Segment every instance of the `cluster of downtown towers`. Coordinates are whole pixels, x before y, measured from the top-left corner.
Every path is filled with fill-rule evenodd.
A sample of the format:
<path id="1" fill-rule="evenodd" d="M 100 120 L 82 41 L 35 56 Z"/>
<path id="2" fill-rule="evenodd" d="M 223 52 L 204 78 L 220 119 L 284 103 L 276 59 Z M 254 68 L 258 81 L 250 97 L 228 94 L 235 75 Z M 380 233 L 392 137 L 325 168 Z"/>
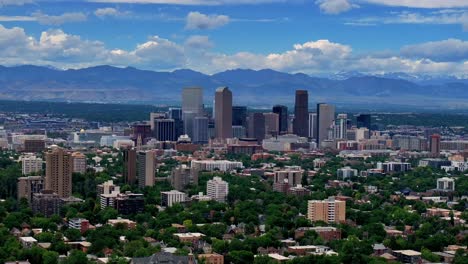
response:
<path id="1" fill-rule="evenodd" d="M 268 135 L 294 134 L 301 137 L 306 137 L 316 140 L 318 147 L 325 140 L 330 139 L 330 131 L 336 127 L 335 120 L 335 107 L 329 104 L 321 103 L 317 104 L 317 113 L 309 113 L 309 98 L 307 90 L 297 90 L 295 96 L 294 117 L 289 115 L 287 106 L 281 105 L 273 105 L 271 114 L 254 111 L 248 113 L 246 106 L 233 106 L 233 95 L 231 90 L 227 87 L 218 88 L 215 93 L 212 119 L 205 111 L 203 101 L 203 89 L 198 87 L 184 88 L 182 92 L 182 108 L 170 108 L 168 114 L 169 119 L 164 119 L 160 116 L 151 117 L 151 123 L 156 130 L 164 133 L 156 133 L 156 139 L 161 140 L 170 140 L 183 134 L 188 135 L 193 143 L 206 143 L 209 138 L 223 139 L 245 137 L 256 139 L 259 143 Z M 270 122 L 269 117 L 273 117 L 276 127 L 275 131 L 267 131 Z M 171 122 L 171 128 L 162 129 L 165 120 Z M 172 136 L 166 139 L 167 132 Z M 346 127 L 346 117 L 343 121 Z M 342 122 L 338 118 L 336 121 Z"/>

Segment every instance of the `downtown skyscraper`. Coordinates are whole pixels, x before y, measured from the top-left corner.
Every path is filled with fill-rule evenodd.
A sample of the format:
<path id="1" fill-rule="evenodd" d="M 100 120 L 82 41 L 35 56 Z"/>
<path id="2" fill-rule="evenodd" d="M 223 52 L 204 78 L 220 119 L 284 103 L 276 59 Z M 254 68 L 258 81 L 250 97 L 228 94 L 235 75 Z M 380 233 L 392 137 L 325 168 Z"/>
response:
<path id="1" fill-rule="evenodd" d="M 286 106 L 282 105 L 276 105 L 272 107 L 272 112 L 278 114 L 279 118 L 279 129 L 280 133 L 287 133 L 288 129 L 288 109 Z"/>
<path id="2" fill-rule="evenodd" d="M 193 136 L 193 122 L 195 117 L 203 116 L 203 89 L 199 87 L 193 87 L 189 88 L 184 88 L 182 92 L 182 118 L 184 126 L 184 133 L 188 135 L 192 138 Z"/>
<path id="3" fill-rule="evenodd" d="M 295 134 L 302 137 L 308 137 L 309 132 L 308 129 L 308 91 L 306 90 L 298 90 L 296 91 L 295 100 L 295 109 L 294 113 L 293 132 Z"/>
<path id="4" fill-rule="evenodd" d="M 232 93 L 228 87 L 221 87 L 216 90 L 215 97 L 215 126 L 216 138 L 225 139 L 232 138 Z"/>
<path id="5" fill-rule="evenodd" d="M 318 105 L 317 103 L 317 114 L 318 118 L 317 123 L 317 145 L 320 149 L 322 141 L 329 139 L 329 133 L 330 129 L 333 129 L 335 116 L 335 107 L 332 105 L 323 103 L 319 103 Z"/>

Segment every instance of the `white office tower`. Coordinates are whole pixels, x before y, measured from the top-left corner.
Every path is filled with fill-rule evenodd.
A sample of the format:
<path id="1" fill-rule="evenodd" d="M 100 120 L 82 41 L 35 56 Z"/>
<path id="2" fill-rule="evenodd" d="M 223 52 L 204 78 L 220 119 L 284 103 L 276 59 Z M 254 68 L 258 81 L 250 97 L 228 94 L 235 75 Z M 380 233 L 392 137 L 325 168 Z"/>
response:
<path id="1" fill-rule="evenodd" d="M 207 117 L 196 117 L 194 118 L 193 127 L 193 135 L 192 142 L 198 144 L 204 144 L 208 143 L 208 125 L 209 121 Z"/>
<path id="2" fill-rule="evenodd" d="M 214 178 L 208 181 L 207 184 L 207 195 L 211 197 L 212 199 L 217 201 L 220 202 L 225 202 L 229 191 L 229 187 L 227 182 L 223 181 L 220 177 L 214 177 Z"/>
<path id="3" fill-rule="evenodd" d="M 317 137 L 317 113 L 309 113 L 309 119 L 308 117 L 309 126 L 309 130 L 308 137 L 314 139 L 318 138 Z"/>
<path id="4" fill-rule="evenodd" d="M 335 122 L 335 139 L 346 139 L 347 137 L 347 114 L 338 114 L 337 118 Z"/>
<path id="5" fill-rule="evenodd" d="M 198 87 L 194 87 L 192 88 L 184 88 L 182 92 L 182 117 L 184 124 L 184 132 L 192 138 L 193 138 L 193 126 L 194 118 L 203 116 L 203 89 Z"/>

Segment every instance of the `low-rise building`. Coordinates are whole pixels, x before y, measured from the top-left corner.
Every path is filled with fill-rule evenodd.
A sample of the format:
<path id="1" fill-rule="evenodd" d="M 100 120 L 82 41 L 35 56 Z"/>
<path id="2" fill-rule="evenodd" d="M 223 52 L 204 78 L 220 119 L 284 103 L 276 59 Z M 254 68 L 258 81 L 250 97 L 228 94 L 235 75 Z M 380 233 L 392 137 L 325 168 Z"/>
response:
<path id="1" fill-rule="evenodd" d="M 186 197 L 187 197 L 185 193 L 175 190 L 170 190 L 172 191 L 161 192 L 161 205 L 166 207 L 170 207 L 175 204 L 178 203 L 182 203 L 186 201 L 187 200 Z"/>

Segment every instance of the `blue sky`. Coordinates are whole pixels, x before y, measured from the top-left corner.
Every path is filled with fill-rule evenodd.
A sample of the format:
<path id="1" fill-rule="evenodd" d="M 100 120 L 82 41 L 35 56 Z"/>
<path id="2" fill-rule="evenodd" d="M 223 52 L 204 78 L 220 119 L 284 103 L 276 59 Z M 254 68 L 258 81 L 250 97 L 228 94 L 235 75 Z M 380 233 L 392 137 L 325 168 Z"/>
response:
<path id="1" fill-rule="evenodd" d="M 208 74 L 233 68 L 272 69 L 288 72 L 302 72 L 318 75 L 324 75 L 344 71 L 357 71 L 371 73 L 404 72 L 409 74 L 450 75 L 468 77 L 468 0 L 249 0 L 100 0 L 78 1 L 0 0 L 0 58 L 4 65 L 32 64 L 53 66 L 61 68 L 77 68 L 103 64 L 134 67 L 153 70 L 171 70 L 188 67 Z"/>

